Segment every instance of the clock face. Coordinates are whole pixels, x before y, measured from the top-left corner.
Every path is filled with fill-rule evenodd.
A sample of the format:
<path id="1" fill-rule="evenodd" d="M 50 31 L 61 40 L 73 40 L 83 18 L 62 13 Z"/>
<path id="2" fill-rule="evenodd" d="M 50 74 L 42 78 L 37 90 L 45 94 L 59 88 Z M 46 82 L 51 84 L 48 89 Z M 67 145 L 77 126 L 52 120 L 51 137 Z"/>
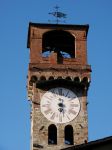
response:
<path id="1" fill-rule="evenodd" d="M 73 120 L 78 114 L 80 110 L 80 102 L 78 98 L 75 93 L 68 89 L 62 87 L 59 87 L 51 89 L 45 93 L 42 97 L 41 102 L 41 111 L 46 118 L 51 121 L 55 123 L 66 123 Z"/>

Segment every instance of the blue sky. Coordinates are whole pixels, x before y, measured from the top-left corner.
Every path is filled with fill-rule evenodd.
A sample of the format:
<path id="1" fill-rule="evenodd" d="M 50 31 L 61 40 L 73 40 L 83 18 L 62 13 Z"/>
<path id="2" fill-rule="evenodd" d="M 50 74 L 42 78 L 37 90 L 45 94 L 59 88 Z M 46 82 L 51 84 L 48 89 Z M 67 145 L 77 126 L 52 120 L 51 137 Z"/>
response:
<path id="1" fill-rule="evenodd" d="M 26 88 L 27 78 L 26 80 L 29 58 L 29 51 L 26 46 L 27 41 L 27 37 L 28 27 L 29 22 L 36 22 L 47 23 L 49 19 L 54 19 L 47 13 L 53 11 L 53 7 L 57 4 L 59 5 L 62 11 L 68 14 L 68 17 L 66 21 L 69 24 L 89 24 L 90 26 L 88 37 L 88 62 L 92 67 L 92 80 L 91 85 L 89 89 L 88 96 L 89 106 L 88 104 L 89 122 L 89 141 L 94 140 L 112 135 L 112 69 L 112 20 L 111 16 L 112 12 L 112 0 L 60 0 L 23 0 L 9 0 L 0 0 L 0 89 L 0 150 L 30 150 L 30 106 L 27 100 L 27 93 Z"/>

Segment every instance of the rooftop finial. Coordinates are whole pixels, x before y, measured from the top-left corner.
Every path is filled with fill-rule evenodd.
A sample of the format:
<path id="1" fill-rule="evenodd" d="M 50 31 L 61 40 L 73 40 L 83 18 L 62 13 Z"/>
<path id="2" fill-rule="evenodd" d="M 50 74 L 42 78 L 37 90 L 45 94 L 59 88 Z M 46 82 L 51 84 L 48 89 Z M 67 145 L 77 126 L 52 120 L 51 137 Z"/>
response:
<path id="1" fill-rule="evenodd" d="M 67 14 L 64 13 L 59 11 L 59 7 L 60 8 L 57 4 L 54 8 L 55 8 L 55 11 L 53 12 L 48 13 L 56 18 L 55 22 L 58 24 L 60 22 L 65 22 L 65 20 L 60 20 L 61 18 L 65 19 L 67 15 Z"/>

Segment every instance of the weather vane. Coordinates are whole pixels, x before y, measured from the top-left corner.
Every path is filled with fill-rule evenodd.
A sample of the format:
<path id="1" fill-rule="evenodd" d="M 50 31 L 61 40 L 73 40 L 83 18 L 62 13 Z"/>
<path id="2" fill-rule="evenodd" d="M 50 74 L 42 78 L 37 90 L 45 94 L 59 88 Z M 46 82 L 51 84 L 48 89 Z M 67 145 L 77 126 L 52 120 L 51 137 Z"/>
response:
<path id="1" fill-rule="evenodd" d="M 59 6 L 57 5 L 53 8 L 55 8 L 55 11 L 53 12 L 48 13 L 56 18 L 55 22 L 58 24 L 60 22 L 65 22 L 65 20 L 60 20 L 63 18 L 64 19 L 68 18 L 66 16 L 68 15 L 64 13 L 59 11 Z M 50 23 L 50 20 L 49 21 Z"/>

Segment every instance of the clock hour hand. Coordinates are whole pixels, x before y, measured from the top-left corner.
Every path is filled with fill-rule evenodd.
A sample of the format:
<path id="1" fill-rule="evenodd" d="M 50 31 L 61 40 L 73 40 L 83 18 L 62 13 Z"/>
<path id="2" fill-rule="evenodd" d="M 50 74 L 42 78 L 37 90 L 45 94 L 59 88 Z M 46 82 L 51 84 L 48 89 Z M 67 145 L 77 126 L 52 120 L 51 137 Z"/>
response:
<path id="1" fill-rule="evenodd" d="M 59 101 L 61 102 L 58 103 L 59 109 L 58 109 L 61 114 L 62 112 L 64 117 L 64 109 L 65 105 L 63 103 L 63 99 L 59 98 Z"/>

